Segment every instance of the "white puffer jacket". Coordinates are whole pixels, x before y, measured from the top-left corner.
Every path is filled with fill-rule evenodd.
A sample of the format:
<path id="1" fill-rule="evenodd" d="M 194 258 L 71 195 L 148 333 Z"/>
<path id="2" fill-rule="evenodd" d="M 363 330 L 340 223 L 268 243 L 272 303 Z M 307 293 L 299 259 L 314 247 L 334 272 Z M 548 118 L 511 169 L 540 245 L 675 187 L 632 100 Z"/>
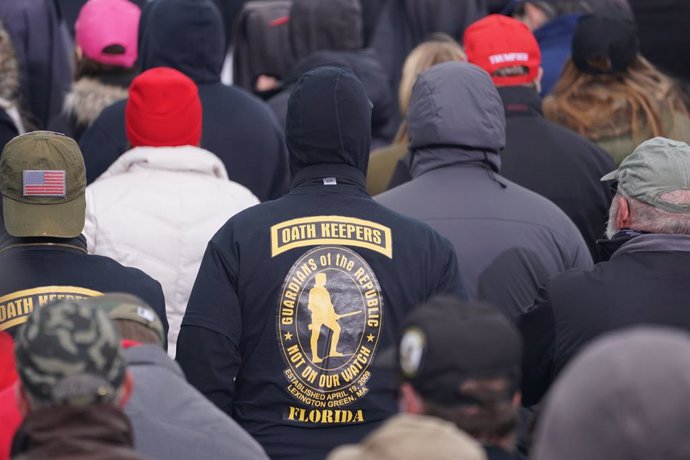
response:
<path id="1" fill-rule="evenodd" d="M 168 338 L 170 356 L 174 358 L 176 341 L 192 287 L 208 242 L 218 229 L 234 214 L 260 202 L 246 187 L 229 180 L 226 170 L 220 159 L 208 151 L 192 146 L 177 147 L 137 147 L 125 153 L 86 190 L 87 211 L 84 233 L 87 239 L 89 252 L 110 257 L 127 266 L 139 268 L 160 282 L 165 295 L 167 316 L 170 327 Z"/>

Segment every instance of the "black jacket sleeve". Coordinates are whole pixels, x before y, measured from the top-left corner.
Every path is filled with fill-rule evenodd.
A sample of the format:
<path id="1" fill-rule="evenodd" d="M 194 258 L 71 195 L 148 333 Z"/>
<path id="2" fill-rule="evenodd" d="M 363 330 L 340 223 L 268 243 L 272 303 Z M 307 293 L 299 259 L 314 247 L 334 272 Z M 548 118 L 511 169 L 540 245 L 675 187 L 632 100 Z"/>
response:
<path id="1" fill-rule="evenodd" d="M 231 405 L 234 389 L 234 380 L 238 372 L 241 361 L 239 346 L 242 330 L 241 310 L 236 285 L 236 261 L 231 251 L 222 251 L 212 240 L 208 246 L 193 288 L 183 321 L 177 345 L 177 354 L 176 358 L 191 384 L 227 413 L 231 413 Z"/>
<path id="2" fill-rule="evenodd" d="M 545 288 L 541 288 L 537 300 L 532 308 L 518 318 L 518 326 L 523 337 L 524 347 L 522 377 L 522 401 L 524 406 L 528 407 L 539 403 L 551 385 L 554 373 L 555 326 L 552 306 Z"/>
<path id="3" fill-rule="evenodd" d="M 457 260 L 457 255 L 451 243 L 447 241 L 447 247 L 446 251 L 447 255 L 445 264 L 443 266 L 438 283 L 434 290 L 434 294 L 446 294 L 455 296 L 460 299 L 465 300 L 469 299 L 469 295 L 466 290 L 463 280 L 461 276 Z"/>
<path id="4" fill-rule="evenodd" d="M 189 383 L 195 387 L 220 409 L 232 417 L 232 398 L 234 391 L 234 378 L 238 372 L 241 359 L 238 348 L 229 340 L 225 336 L 207 328 L 188 325 L 183 325 L 178 338 L 176 359 L 182 368 Z"/>

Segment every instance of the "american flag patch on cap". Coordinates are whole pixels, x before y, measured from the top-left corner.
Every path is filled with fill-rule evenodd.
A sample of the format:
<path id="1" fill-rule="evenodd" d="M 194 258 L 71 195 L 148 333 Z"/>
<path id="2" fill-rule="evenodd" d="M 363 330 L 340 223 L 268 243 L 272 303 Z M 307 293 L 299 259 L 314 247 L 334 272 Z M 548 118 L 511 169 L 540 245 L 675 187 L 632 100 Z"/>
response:
<path id="1" fill-rule="evenodd" d="M 66 193 L 65 180 L 65 170 L 23 170 L 23 197 L 65 197 Z"/>

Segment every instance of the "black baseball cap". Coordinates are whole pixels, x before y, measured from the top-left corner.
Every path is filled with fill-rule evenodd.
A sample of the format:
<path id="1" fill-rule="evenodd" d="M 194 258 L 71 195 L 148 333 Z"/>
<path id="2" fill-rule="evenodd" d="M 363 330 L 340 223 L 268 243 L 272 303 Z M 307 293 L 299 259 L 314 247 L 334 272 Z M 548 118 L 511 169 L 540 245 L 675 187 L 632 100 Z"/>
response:
<path id="1" fill-rule="evenodd" d="M 402 380 L 410 383 L 423 398 L 441 404 L 458 404 L 475 402 L 460 393 L 460 383 L 470 379 L 509 378 L 513 384 L 512 388 L 517 389 L 519 380 L 522 355 L 522 340 L 520 334 L 510 321 L 494 307 L 482 304 L 464 302 L 452 297 L 436 297 L 414 310 L 406 320 L 397 351 L 397 367 Z"/>
<path id="2" fill-rule="evenodd" d="M 614 74 L 624 72 L 634 61 L 639 51 L 639 43 L 636 25 L 633 20 L 622 15 L 606 14 L 593 14 L 583 16 L 579 21 L 572 43 L 572 61 L 580 71 L 591 74 Z"/>

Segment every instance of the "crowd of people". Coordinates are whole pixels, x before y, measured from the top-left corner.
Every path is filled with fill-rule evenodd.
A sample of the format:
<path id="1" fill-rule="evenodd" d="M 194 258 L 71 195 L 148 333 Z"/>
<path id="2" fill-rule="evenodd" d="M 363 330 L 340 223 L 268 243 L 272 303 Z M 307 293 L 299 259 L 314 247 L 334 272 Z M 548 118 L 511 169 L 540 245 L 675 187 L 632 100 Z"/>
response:
<path id="1" fill-rule="evenodd" d="M 107 459 L 462 460 L 688 460 L 690 447 L 683 429 L 690 420 L 690 336 L 690 48 L 681 18 L 690 13 L 686 0 L 25 0 L 0 4 L 0 459 Z"/>

